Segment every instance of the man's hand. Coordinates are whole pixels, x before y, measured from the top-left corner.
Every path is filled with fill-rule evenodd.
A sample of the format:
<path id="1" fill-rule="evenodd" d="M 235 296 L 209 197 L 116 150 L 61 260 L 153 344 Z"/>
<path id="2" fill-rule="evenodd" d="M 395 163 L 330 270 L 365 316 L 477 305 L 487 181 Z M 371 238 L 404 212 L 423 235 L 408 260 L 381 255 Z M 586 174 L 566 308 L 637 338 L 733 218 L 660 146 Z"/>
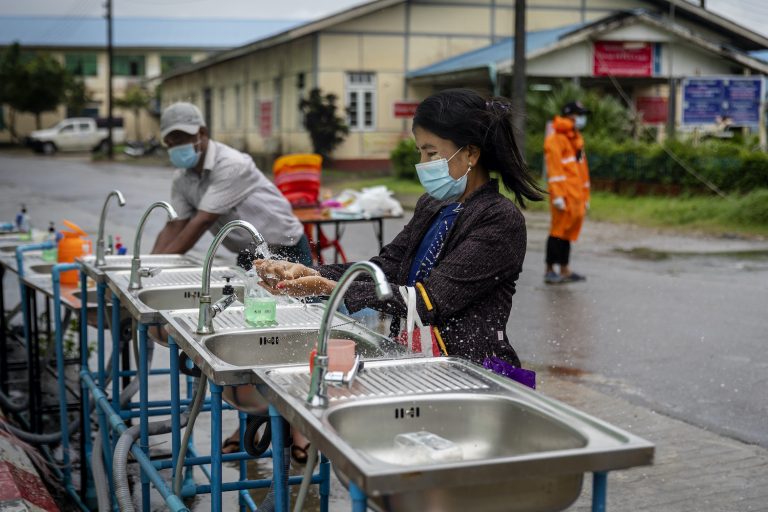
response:
<path id="1" fill-rule="evenodd" d="M 563 212 L 566 208 L 566 204 L 565 199 L 564 197 L 557 197 L 552 200 L 552 205 L 557 209 Z"/>

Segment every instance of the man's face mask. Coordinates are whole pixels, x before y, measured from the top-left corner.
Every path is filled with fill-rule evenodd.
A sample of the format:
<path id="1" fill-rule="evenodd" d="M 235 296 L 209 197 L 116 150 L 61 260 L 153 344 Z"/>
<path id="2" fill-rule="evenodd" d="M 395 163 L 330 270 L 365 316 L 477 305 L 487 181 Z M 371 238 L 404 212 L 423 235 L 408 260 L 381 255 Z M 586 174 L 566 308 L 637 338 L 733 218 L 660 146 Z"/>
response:
<path id="1" fill-rule="evenodd" d="M 584 128 L 587 124 L 587 119 L 586 115 L 579 115 L 575 117 L 575 119 L 574 124 L 576 128 L 580 130 Z"/>
<path id="2" fill-rule="evenodd" d="M 449 200 L 458 198 L 463 194 L 466 188 L 468 171 L 460 178 L 457 181 L 450 176 L 448 162 L 464 148 L 462 147 L 457 150 L 449 159 L 442 158 L 428 162 L 420 163 L 415 165 L 419 179 L 429 195 L 439 200 Z"/>
<path id="3" fill-rule="evenodd" d="M 199 137 L 195 143 L 190 143 L 172 147 L 168 151 L 169 158 L 171 162 L 175 167 L 180 168 L 187 169 L 195 167 L 199 163 L 200 153 L 195 147 L 200 143 Z"/>

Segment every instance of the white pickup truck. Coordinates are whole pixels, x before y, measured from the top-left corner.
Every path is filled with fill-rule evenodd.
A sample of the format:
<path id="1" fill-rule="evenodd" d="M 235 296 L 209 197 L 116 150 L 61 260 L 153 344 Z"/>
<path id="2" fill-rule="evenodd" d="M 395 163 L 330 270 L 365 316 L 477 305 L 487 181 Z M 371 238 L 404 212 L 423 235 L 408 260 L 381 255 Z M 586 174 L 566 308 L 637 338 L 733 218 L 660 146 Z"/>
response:
<path id="1" fill-rule="evenodd" d="M 57 151 L 106 150 L 108 132 L 106 119 L 84 118 L 66 118 L 51 128 L 31 132 L 27 139 L 28 144 L 36 151 L 51 155 Z M 115 117 L 113 125 L 113 144 L 120 144 L 124 142 L 125 138 L 122 119 Z"/>

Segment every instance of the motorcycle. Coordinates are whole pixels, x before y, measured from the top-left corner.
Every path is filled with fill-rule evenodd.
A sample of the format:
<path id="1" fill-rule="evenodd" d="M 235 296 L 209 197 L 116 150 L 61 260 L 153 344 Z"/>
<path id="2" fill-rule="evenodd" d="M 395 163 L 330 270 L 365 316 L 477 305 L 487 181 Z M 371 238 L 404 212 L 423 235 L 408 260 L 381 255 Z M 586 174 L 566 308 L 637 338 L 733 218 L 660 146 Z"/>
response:
<path id="1" fill-rule="evenodd" d="M 154 155 L 159 155 L 163 149 L 159 140 L 153 135 L 146 141 L 127 141 L 123 153 L 132 157 L 138 157 Z"/>

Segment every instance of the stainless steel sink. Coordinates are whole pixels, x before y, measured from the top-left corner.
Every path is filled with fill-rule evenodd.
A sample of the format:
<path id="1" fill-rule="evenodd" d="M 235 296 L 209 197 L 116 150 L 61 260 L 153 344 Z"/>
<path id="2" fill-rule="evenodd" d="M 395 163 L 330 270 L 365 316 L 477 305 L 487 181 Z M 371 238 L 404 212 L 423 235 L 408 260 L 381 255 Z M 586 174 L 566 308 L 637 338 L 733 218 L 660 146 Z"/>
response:
<path id="1" fill-rule="evenodd" d="M 121 303 L 137 321 L 147 324 L 156 324 L 165 323 L 159 311 L 174 309 L 195 307 L 198 302 L 202 272 L 202 268 L 165 268 L 155 277 L 144 277 L 143 282 L 143 288 L 136 290 L 129 290 L 130 270 L 106 271 L 106 281 L 110 290 L 120 299 Z M 220 295 L 225 282 L 223 276 L 228 275 L 236 276 L 232 283 L 239 292 L 242 299 L 242 284 L 238 282 L 239 277 L 236 270 L 228 267 L 215 267 L 212 272 L 212 293 Z"/>
<path id="2" fill-rule="evenodd" d="M 28 268 L 29 271 L 38 274 L 51 274 L 53 266 L 58 263 L 43 263 L 39 264 L 31 265 Z"/>
<path id="3" fill-rule="evenodd" d="M 329 388 L 329 407 L 315 408 L 306 403 L 309 379 L 306 365 L 256 371 L 262 382 L 257 388 L 293 426 L 302 431 L 319 450 L 330 458 L 342 482 L 352 481 L 368 495 L 370 506 L 383 511 L 439 510 L 444 511 L 553 511 L 566 509 L 580 494 L 584 472 L 614 470 L 653 463 L 653 444 L 461 359 L 451 357 L 369 361 L 351 388 Z M 418 450 L 399 447 L 394 440 L 398 434 L 427 431 L 459 446 L 453 458 L 433 458 Z"/>
<path id="4" fill-rule="evenodd" d="M 195 308 L 198 304 L 198 300 L 200 295 L 200 286 L 176 286 L 174 287 L 152 288 L 139 290 L 136 298 L 149 308 L 159 311 L 164 310 L 187 309 Z M 210 291 L 214 302 L 222 297 L 222 287 Z M 242 299 L 244 288 L 241 284 L 233 287 L 238 297 Z"/>
<path id="5" fill-rule="evenodd" d="M 128 255 L 109 255 L 105 256 L 106 265 L 101 267 L 95 267 L 95 255 L 88 255 L 78 260 L 82 263 L 84 272 L 97 283 L 105 280 L 107 271 L 130 270 L 131 264 L 132 256 Z M 141 256 L 142 265 L 152 267 L 164 269 L 173 268 L 188 268 L 201 267 L 202 263 L 198 259 L 188 255 L 175 255 L 151 254 Z"/>
<path id="6" fill-rule="evenodd" d="M 255 370 L 272 368 L 308 362 L 309 353 L 317 341 L 324 304 L 302 304 L 294 302 L 277 305 L 277 327 L 249 327 L 244 320 L 242 306 L 232 306 L 214 318 L 215 333 L 210 335 L 196 334 L 197 310 L 177 311 L 166 311 L 161 313 L 168 323 L 167 329 L 181 348 L 211 381 L 224 386 L 223 397 L 230 405 L 242 411 L 252 413 L 262 412 L 266 402 L 255 386 L 260 381 Z M 336 314 L 330 337 L 355 340 L 358 352 L 365 360 L 403 352 L 403 348 L 389 339 L 362 326 L 344 315 Z"/>

